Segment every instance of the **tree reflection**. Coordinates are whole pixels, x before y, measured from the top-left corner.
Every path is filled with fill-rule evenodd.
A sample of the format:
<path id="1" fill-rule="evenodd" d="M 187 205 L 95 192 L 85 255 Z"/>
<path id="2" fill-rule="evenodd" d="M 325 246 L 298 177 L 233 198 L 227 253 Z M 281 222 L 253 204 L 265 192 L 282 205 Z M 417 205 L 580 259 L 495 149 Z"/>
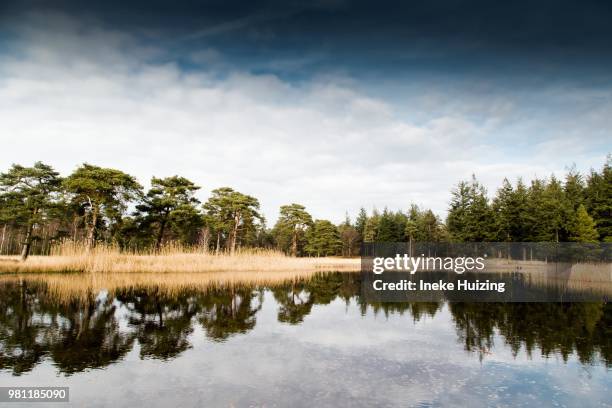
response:
<path id="1" fill-rule="evenodd" d="M 81 371 L 87 368 L 96 368 L 105 366 L 123 357 L 131 349 L 132 337 L 118 330 L 118 324 L 114 316 L 115 308 L 110 299 L 101 298 L 95 299 L 91 293 L 85 296 L 86 301 L 78 300 L 59 302 L 51 297 L 43 284 L 21 281 L 2 284 L 0 291 L 0 368 L 13 370 L 15 376 L 31 370 L 46 356 L 50 356 L 59 371 L 68 374 Z"/>
<path id="2" fill-rule="evenodd" d="M 40 338 L 47 337 L 41 333 L 47 328 L 41 321 L 34 319 L 34 315 L 41 315 L 37 297 L 29 288 L 26 282 L 22 281 L 3 285 L 0 296 L 0 369 L 12 369 L 14 376 L 32 370 L 46 353 L 45 343 Z"/>
<path id="3" fill-rule="evenodd" d="M 116 298 L 128 312 L 127 319 L 129 326 L 135 329 L 137 339 L 140 345 L 140 358 L 172 359 L 187 349 L 191 347 L 187 337 L 192 333 L 192 318 L 196 315 L 198 307 L 190 293 L 185 293 L 175 297 L 162 295 L 158 287 L 149 291 L 142 289 L 135 290 L 133 289 L 120 291 L 116 294 Z"/>
<path id="4" fill-rule="evenodd" d="M 198 317 L 198 321 L 205 328 L 207 336 L 213 340 L 218 341 L 223 341 L 233 334 L 244 333 L 254 328 L 256 323 L 255 315 L 261 309 L 263 301 L 263 291 L 256 291 L 252 288 L 239 288 L 231 287 L 224 289 L 215 289 L 210 291 L 204 296 L 200 298 L 198 303 L 201 310 Z M 256 306 L 253 305 L 255 299 L 257 299 Z"/>
<path id="5" fill-rule="evenodd" d="M 291 324 L 299 324 L 304 320 L 304 316 L 310 315 L 313 305 L 325 305 L 330 303 L 336 299 L 341 299 L 348 305 L 353 298 L 358 294 L 360 289 L 358 275 L 343 273 L 332 273 L 330 274 L 320 274 L 314 275 L 311 279 L 304 281 L 294 281 L 284 285 L 279 285 L 270 289 L 274 297 L 279 306 L 278 315 L 278 321 Z"/>
<path id="6" fill-rule="evenodd" d="M 111 299 L 105 298 L 94 299 L 93 295 L 89 294 L 85 303 L 73 301 L 60 311 L 61 319 L 54 319 L 50 327 L 55 328 L 48 340 L 51 357 L 61 372 L 69 374 L 82 371 L 88 368 L 97 368 L 104 367 L 120 359 L 131 349 L 134 338 L 133 334 L 120 331 L 118 322 L 115 316 L 116 308 Z"/>
<path id="7" fill-rule="evenodd" d="M 492 348 L 495 334 L 499 333 L 515 355 L 523 348 L 530 357 L 537 348 L 545 358 L 554 353 L 560 354 L 565 362 L 574 351 L 583 364 L 593 363 L 597 352 L 608 367 L 612 364 L 611 328 L 612 318 L 612 308 L 609 304 L 599 303 L 450 303 L 450 309 L 456 326 L 459 339 L 463 342 L 466 350 L 479 352 L 480 358 Z"/>
<path id="8" fill-rule="evenodd" d="M 255 328 L 265 293 L 273 295 L 279 323 L 300 325 L 316 306 L 340 301 L 348 307 L 356 307 L 363 315 L 376 314 L 407 316 L 414 321 L 437 314 L 444 305 L 440 303 L 371 303 L 360 296 L 360 274 L 333 273 L 317 275 L 308 280 L 298 280 L 270 287 L 230 286 L 205 289 L 188 289 L 170 292 L 161 287 L 120 289 L 112 293 L 84 293 L 77 299 L 55 297 L 45 283 L 22 280 L 11 280 L 0 283 L 0 370 L 10 370 L 15 376 L 27 372 L 46 359 L 50 359 L 60 372 L 68 375 L 88 369 L 105 367 L 124 358 L 135 344 L 139 345 L 140 357 L 167 360 L 175 358 L 192 346 L 190 340 L 196 325 L 200 325 L 211 341 L 224 341 L 232 336 L 244 334 Z M 612 305 L 600 303 L 526 303 L 449 303 L 448 306 L 459 340 L 469 352 L 477 352 L 481 359 L 493 348 L 495 339 L 504 342 L 516 356 L 523 349 L 529 355 L 538 352 L 545 356 L 559 353 L 566 361 L 574 352 L 583 364 L 591 364 L 601 358 L 609 367 L 612 363 Z"/>

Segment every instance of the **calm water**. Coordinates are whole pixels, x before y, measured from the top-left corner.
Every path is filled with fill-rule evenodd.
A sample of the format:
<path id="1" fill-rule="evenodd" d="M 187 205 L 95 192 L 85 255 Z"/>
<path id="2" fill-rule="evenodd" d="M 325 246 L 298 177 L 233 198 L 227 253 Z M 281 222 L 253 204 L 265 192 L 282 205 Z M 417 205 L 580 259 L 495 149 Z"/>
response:
<path id="1" fill-rule="evenodd" d="M 431 303 L 369 304 L 360 299 L 358 274 L 327 274 L 305 282 L 267 287 L 246 285 L 238 288 L 177 290 L 120 288 L 74 298 L 55 291 L 43 281 L 8 280 L 0 283 L 0 385 L 69 386 L 72 406 L 140 406 L 157 407 L 180 406 L 474 406 L 612 406 L 612 305 L 600 303 L 552 304 L 493 304 Z"/>

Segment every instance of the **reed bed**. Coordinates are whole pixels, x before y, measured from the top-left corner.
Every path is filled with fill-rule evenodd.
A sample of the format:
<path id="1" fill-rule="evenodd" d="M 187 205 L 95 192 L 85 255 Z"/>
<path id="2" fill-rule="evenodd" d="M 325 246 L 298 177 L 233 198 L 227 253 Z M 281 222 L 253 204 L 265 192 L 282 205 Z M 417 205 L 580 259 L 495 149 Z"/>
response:
<path id="1" fill-rule="evenodd" d="M 101 245 L 89 250 L 79 243 L 66 242 L 53 248 L 49 256 L 32 256 L 22 263 L 17 256 L 0 256 L 0 273 L 80 272 L 103 273 L 184 273 L 217 272 L 304 272 L 327 271 L 360 271 L 360 260 L 355 258 L 350 259 L 329 257 L 313 258 L 298 258 L 286 256 L 282 252 L 270 250 L 240 250 L 232 255 L 223 253 L 216 254 L 175 246 L 167 246 L 156 252 L 125 252 L 112 245 Z"/>

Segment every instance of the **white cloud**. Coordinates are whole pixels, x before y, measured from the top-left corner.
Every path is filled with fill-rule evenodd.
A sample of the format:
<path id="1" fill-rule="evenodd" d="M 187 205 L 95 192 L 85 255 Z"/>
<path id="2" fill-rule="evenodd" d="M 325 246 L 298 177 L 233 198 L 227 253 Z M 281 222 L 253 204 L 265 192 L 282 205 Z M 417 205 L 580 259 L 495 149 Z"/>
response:
<path id="1" fill-rule="evenodd" d="M 359 91 L 350 79 L 335 76 L 319 77 L 298 86 L 271 75 L 254 75 L 245 70 L 226 71 L 220 80 L 218 73 L 184 71 L 174 62 L 158 63 L 165 51 L 144 44 L 129 34 L 103 29 L 90 22 L 86 25 L 62 16 L 32 15 L 19 28 L 13 52 L 0 54 L 0 167 L 4 169 L 14 162 L 27 164 L 39 159 L 53 165 L 65 174 L 83 162 L 122 169 L 146 184 L 150 177 L 181 174 L 203 186 L 202 200 L 212 188 L 228 185 L 259 198 L 268 219 L 275 220 L 279 204 L 302 202 L 317 217 L 341 221 L 346 210 L 354 214 L 360 206 L 406 208 L 412 201 L 432 208 L 442 215 L 446 208 L 451 186 L 474 172 L 489 186 L 497 186 L 503 177 L 542 175 L 563 169 L 568 157 L 538 155 L 538 162 L 506 155 L 506 148 L 491 137 L 501 126 L 492 113 L 489 121 L 474 121 L 460 109 L 414 123 L 398 114 L 397 106 Z M 224 58 L 218 50 L 207 49 L 190 55 L 203 63 L 214 63 Z M 497 102 L 494 111 L 508 112 L 512 103 Z"/>

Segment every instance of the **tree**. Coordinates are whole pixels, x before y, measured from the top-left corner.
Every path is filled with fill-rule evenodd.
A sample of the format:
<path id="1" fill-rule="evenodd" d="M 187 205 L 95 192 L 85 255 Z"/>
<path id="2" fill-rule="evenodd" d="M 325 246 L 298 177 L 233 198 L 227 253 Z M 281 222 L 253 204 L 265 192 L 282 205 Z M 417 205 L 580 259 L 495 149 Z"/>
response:
<path id="1" fill-rule="evenodd" d="M 546 219 L 548 224 L 548 229 L 552 237 L 551 241 L 557 242 L 566 241 L 568 233 L 568 227 L 571 222 L 571 215 L 573 211 L 571 202 L 567 198 L 562 186 L 558 179 L 553 175 L 544 190 L 543 203 L 544 207 L 543 210 L 546 215 Z"/>
<path id="2" fill-rule="evenodd" d="M 514 189 L 508 180 L 504 179 L 503 183 L 492 203 L 492 209 L 494 220 L 494 226 L 493 237 L 496 241 L 509 242 L 517 242 L 524 241 L 526 236 L 525 222 L 527 207 L 527 190 L 521 179 L 518 180 L 516 189 Z"/>
<path id="3" fill-rule="evenodd" d="M 557 242 L 566 241 L 568 236 L 568 226 L 571 222 L 572 215 L 571 204 L 568 200 L 560 182 L 554 176 L 548 181 L 541 179 L 533 179 L 527 195 L 526 210 L 523 218 L 526 225 L 525 241 L 533 242 Z"/>
<path id="4" fill-rule="evenodd" d="M 232 255 L 234 253 L 239 239 L 239 235 L 248 229 L 254 227 L 254 221 L 257 220 L 263 223 L 264 219 L 259 212 L 260 205 L 258 200 L 251 196 L 240 193 L 228 187 L 223 187 L 212 191 L 212 195 L 204 206 L 208 216 L 213 222 L 218 232 L 217 239 L 217 250 L 218 250 L 221 233 L 226 231 L 227 235 L 226 246 Z"/>
<path id="5" fill-rule="evenodd" d="M 575 242 L 594 243 L 598 242 L 599 235 L 596 229 L 596 225 L 592 217 L 589 216 L 584 205 L 580 204 L 576 212 L 576 216 L 573 225 L 572 224 L 569 240 Z"/>
<path id="6" fill-rule="evenodd" d="M 196 243 L 200 237 L 201 232 L 204 225 L 204 220 L 202 215 L 198 208 L 191 204 L 185 204 L 176 208 L 169 216 L 169 222 L 174 238 L 179 240 L 183 245 L 190 245 Z"/>
<path id="7" fill-rule="evenodd" d="M 501 241 L 506 241 L 508 242 L 512 240 L 511 234 L 512 222 L 512 213 L 514 208 L 512 200 L 513 200 L 513 190 L 512 186 L 508 180 L 504 178 L 502 186 L 497 192 L 497 194 L 492 203 L 492 207 L 495 219 L 495 232 L 496 240 Z"/>
<path id="8" fill-rule="evenodd" d="M 307 240 L 306 250 L 310 255 L 322 256 L 335 255 L 342 247 L 342 242 L 340 239 L 338 231 L 334 224 L 327 220 L 316 220 L 313 225 L 308 231 L 306 236 Z"/>
<path id="9" fill-rule="evenodd" d="M 381 217 L 378 211 L 374 209 L 371 217 L 368 217 L 364 226 L 363 239 L 364 242 L 373 242 L 377 240 L 380 220 Z"/>
<path id="10" fill-rule="evenodd" d="M 605 242 L 612 242 L 612 155 L 608 155 L 607 160 L 600 174 L 593 169 L 587 179 L 587 186 L 585 190 L 585 206 L 588 212 L 594 219 L 600 239 Z"/>
<path id="11" fill-rule="evenodd" d="M 311 215 L 306 211 L 304 206 L 294 203 L 290 205 L 284 205 L 280 207 L 280 216 L 275 228 L 278 234 L 282 234 L 283 231 L 287 232 L 291 237 L 291 252 L 292 256 L 298 256 L 298 244 L 305 231 L 313 222 Z"/>
<path id="12" fill-rule="evenodd" d="M 148 226 L 155 225 L 156 229 L 155 247 L 158 251 L 161 246 L 168 224 L 177 229 L 181 232 L 185 232 L 185 220 L 196 220 L 199 215 L 195 206 L 200 203 L 194 196 L 195 192 L 200 188 L 186 178 L 177 176 L 162 178 L 164 179 L 153 177 L 151 181 L 151 187 L 144 198 L 142 203 L 136 206 L 137 212 L 137 216 L 142 216 L 144 224 Z"/>
<path id="13" fill-rule="evenodd" d="M 10 213 L 13 220 L 25 227 L 25 237 L 22 245 L 21 258 L 24 262 L 29 255 L 33 239 L 33 231 L 36 225 L 44 222 L 49 210 L 54 206 L 56 195 L 61 184 L 61 180 L 58 173 L 51 167 L 40 162 L 36 162 L 33 167 L 24 167 L 15 163 L 8 172 L 0 174 L 0 189 L 3 199 L 3 206 L 6 205 L 3 215 L 8 219 Z"/>
<path id="14" fill-rule="evenodd" d="M 577 171 L 574 164 L 569 170 L 566 176 L 564 186 L 564 191 L 567 198 L 571 204 L 571 210 L 576 211 L 580 205 L 584 202 L 585 189 L 584 182 L 582 175 Z"/>
<path id="15" fill-rule="evenodd" d="M 343 247 L 342 251 L 345 256 L 351 257 L 353 253 L 354 247 L 358 244 L 359 240 L 359 234 L 356 228 L 352 226 L 349 217 L 347 213 L 345 220 L 338 228 Z"/>
<path id="16" fill-rule="evenodd" d="M 452 198 L 447 219 L 448 230 L 454 240 L 461 242 L 477 242 L 489 240 L 492 234 L 493 227 L 492 218 L 492 212 L 488 202 L 485 189 L 476 179 L 474 174 L 470 183 L 464 181 L 459 183 L 452 193 Z"/>
<path id="17" fill-rule="evenodd" d="M 358 232 L 359 233 L 361 238 L 363 239 L 365 228 L 368 218 L 366 210 L 362 207 L 359 212 L 357 217 L 355 221 L 355 227 Z"/>
<path id="18" fill-rule="evenodd" d="M 119 170 L 95 166 L 85 163 L 64 180 L 64 187 L 72 196 L 72 201 L 86 210 L 88 216 L 86 242 L 87 250 L 91 249 L 95 244 L 98 225 L 103 216 L 110 220 L 120 217 L 126 209 L 128 203 L 142 194 L 142 187 L 135 178 Z"/>
<path id="19" fill-rule="evenodd" d="M 423 212 L 419 218 L 417 225 L 418 240 L 424 242 L 439 242 L 444 236 L 441 224 L 438 218 L 431 210 L 428 210 Z"/>
<path id="20" fill-rule="evenodd" d="M 397 242 L 398 240 L 395 233 L 393 215 L 386 207 L 380 216 L 380 220 L 378 224 L 378 229 L 377 234 L 376 241 L 381 242 Z"/>

